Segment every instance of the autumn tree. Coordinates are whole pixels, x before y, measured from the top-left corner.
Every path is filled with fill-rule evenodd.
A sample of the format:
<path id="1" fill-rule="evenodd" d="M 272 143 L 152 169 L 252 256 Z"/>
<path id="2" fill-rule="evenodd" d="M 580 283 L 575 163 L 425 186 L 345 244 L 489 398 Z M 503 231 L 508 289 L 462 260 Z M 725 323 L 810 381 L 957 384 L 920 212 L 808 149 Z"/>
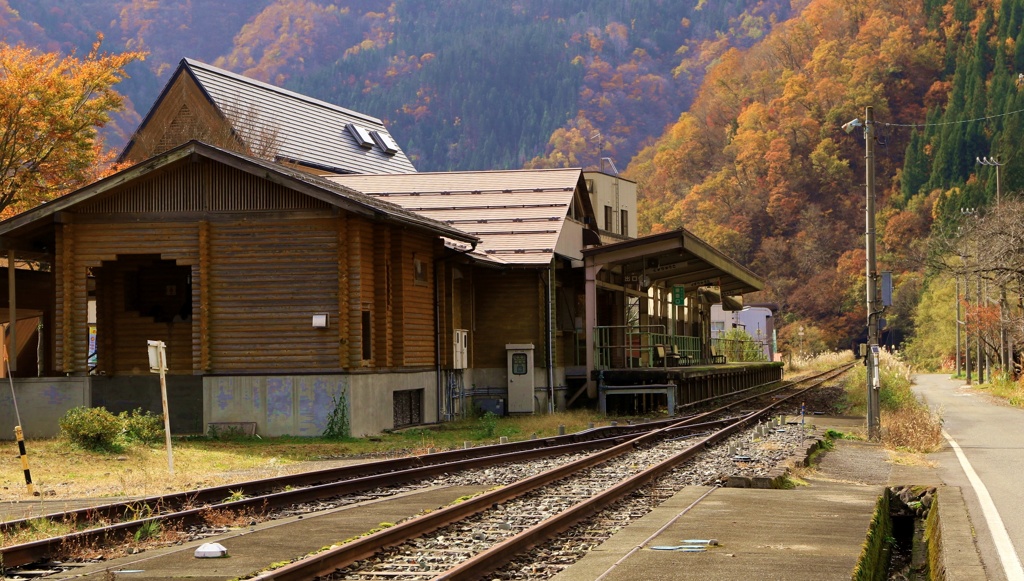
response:
<path id="1" fill-rule="evenodd" d="M 123 97 L 112 87 L 126 77 L 124 70 L 129 63 L 145 58 L 143 53 L 130 52 L 114 55 L 100 52 L 101 36 L 85 58 L 51 52 L 41 52 L 19 45 L 0 44 L 0 212 L 6 216 L 32 207 L 98 178 L 112 155 L 106 152 L 96 131 L 109 121 L 111 112 L 122 107 Z"/>
<path id="2" fill-rule="evenodd" d="M 1024 211 L 1024 200 L 1005 200 L 998 206 L 985 208 L 977 212 L 958 215 L 955 221 L 946 224 L 933 235 L 931 241 L 929 266 L 931 271 L 959 279 L 967 290 L 965 304 L 967 331 L 976 336 L 980 335 L 990 353 L 996 353 L 1003 340 L 1000 336 L 1000 329 L 1005 333 L 1007 339 L 1017 346 L 1024 344 L 1024 223 L 1019 219 Z"/>

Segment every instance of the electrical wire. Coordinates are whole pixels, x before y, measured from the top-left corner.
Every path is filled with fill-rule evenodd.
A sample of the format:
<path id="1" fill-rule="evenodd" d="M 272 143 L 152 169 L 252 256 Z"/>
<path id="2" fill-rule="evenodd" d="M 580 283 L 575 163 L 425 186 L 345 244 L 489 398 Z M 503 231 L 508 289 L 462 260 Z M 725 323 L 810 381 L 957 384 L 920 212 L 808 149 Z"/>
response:
<path id="1" fill-rule="evenodd" d="M 928 127 L 949 125 L 962 124 L 980 121 L 986 121 L 1020 113 L 1024 113 L 1024 109 L 1018 109 L 1018 110 L 1007 112 L 1000 114 L 977 118 L 954 121 L 947 121 L 934 123 L 912 124 L 889 123 L 876 121 L 874 122 L 876 125 L 892 127 L 900 127 L 923 128 Z"/>

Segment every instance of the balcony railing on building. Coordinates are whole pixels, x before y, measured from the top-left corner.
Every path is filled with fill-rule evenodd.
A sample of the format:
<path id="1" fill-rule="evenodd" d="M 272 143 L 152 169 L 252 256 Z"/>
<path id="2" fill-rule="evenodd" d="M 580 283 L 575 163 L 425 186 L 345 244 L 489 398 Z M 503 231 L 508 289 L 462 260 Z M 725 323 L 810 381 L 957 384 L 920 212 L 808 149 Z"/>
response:
<path id="1" fill-rule="evenodd" d="M 704 347 L 699 337 L 669 334 L 664 325 L 643 326 L 599 326 L 594 328 L 595 346 L 595 364 L 597 369 L 655 368 L 681 367 L 698 364 L 723 364 L 727 362 L 744 362 L 767 361 L 765 342 L 751 340 L 713 339 Z"/>

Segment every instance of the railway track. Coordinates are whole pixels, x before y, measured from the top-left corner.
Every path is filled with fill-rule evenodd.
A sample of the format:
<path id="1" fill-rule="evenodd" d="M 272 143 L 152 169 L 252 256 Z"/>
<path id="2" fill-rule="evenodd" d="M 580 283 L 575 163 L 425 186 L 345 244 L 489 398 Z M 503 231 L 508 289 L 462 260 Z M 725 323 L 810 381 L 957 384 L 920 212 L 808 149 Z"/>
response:
<path id="1" fill-rule="evenodd" d="M 473 580 L 489 573 L 525 551 L 553 538 L 701 453 L 706 448 L 724 440 L 812 388 L 847 371 L 852 363 L 802 381 L 810 385 L 799 390 L 787 386 L 735 402 L 729 408 L 757 398 L 776 396 L 772 403 L 727 422 L 725 426 L 704 435 L 686 439 L 682 445 L 673 438 L 694 431 L 691 422 L 680 422 L 635 437 L 623 443 L 502 488 L 300 560 L 256 577 L 259 581 L 308 579 L 322 577 L 333 579 L 408 579 Z M 396 558 L 370 559 L 385 550 Z M 443 548 L 424 551 L 423 545 Z M 516 515 L 516 526 L 511 525 L 512 515 Z M 787 388 L 793 393 L 778 395 Z M 521 515 L 532 515 L 524 521 Z"/>
<path id="2" fill-rule="evenodd" d="M 607 426 L 564 436 L 391 460 L 301 474 L 269 480 L 260 480 L 180 494 L 159 496 L 128 503 L 117 503 L 44 516 L 50 520 L 83 523 L 118 519 L 122 522 L 78 531 L 67 535 L 2 548 L 2 561 L 6 567 L 16 567 L 58 556 L 67 546 L 100 546 L 119 542 L 153 522 L 172 523 L 185 526 L 201 521 L 204 511 L 264 511 L 351 495 L 383 487 L 394 486 L 457 472 L 512 462 L 527 462 L 534 459 L 575 454 L 590 454 L 581 461 L 594 465 L 621 454 L 623 450 L 645 445 L 655 439 L 707 432 L 719 427 L 748 421 L 747 416 L 726 415 L 731 410 L 794 388 L 792 384 L 781 384 L 774 389 L 740 399 L 714 410 L 684 418 L 627 426 Z M 9 532 L 28 525 L 31 518 L 0 523 L 0 531 Z M 143 519 L 124 519 L 123 515 L 139 514 L 139 506 L 154 507 L 150 512 L 162 512 Z M 222 500 L 239 491 L 250 497 L 229 502 Z M 700 441 L 704 445 L 712 443 L 710 439 Z"/>

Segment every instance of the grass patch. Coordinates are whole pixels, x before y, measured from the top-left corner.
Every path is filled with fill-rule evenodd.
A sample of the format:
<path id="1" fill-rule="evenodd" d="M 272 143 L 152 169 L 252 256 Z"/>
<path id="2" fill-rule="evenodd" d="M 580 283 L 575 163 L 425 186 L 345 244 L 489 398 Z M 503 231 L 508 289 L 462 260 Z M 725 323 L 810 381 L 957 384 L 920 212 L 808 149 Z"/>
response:
<path id="1" fill-rule="evenodd" d="M 793 468 L 779 480 L 776 488 L 781 489 L 790 490 L 799 487 L 805 487 L 810 485 L 805 478 L 814 470 L 804 467 L 798 468 Z"/>
<path id="2" fill-rule="evenodd" d="M 1003 374 L 996 374 L 992 382 L 977 386 L 977 389 L 984 391 L 1007 402 L 1008 404 L 1019 408 L 1024 407 L 1024 375 L 1018 381 L 1014 381 Z"/>
<path id="3" fill-rule="evenodd" d="M 908 466 L 917 466 L 933 468 L 938 466 L 937 462 L 929 460 L 925 454 L 914 452 L 910 452 L 899 450 L 889 450 L 890 461 L 894 464 Z"/>
<path id="4" fill-rule="evenodd" d="M 217 439 L 202 437 L 173 438 L 174 477 L 168 474 L 166 452 L 161 444 L 132 443 L 117 453 L 82 449 L 63 439 L 29 440 L 26 445 L 33 480 L 37 488 L 47 492 L 47 499 L 145 496 L 224 485 L 252 479 L 279 476 L 310 469 L 309 462 L 330 461 L 345 458 L 381 458 L 421 454 L 433 450 L 460 449 L 467 440 L 475 446 L 496 444 L 503 435 L 512 441 L 529 439 L 534 433 L 540 438 L 555 436 L 561 424 L 569 434 L 587 428 L 588 424 L 607 425 L 610 419 L 592 411 L 576 411 L 566 413 L 493 418 L 493 425 L 482 426 L 480 418 L 472 418 L 431 426 L 418 427 L 368 438 L 333 439 L 300 437 Z M 23 500 L 27 494 L 16 444 L 10 441 L 8 453 L 0 455 L 0 500 Z"/>
<path id="5" fill-rule="evenodd" d="M 75 527 L 72 523 L 60 522 L 53 522 L 47 519 L 38 518 L 29 521 L 28 526 L 18 530 L 0 534 L 0 546 L 7 547 L 46 538 L 68 534 L 75 531 Z"/>

